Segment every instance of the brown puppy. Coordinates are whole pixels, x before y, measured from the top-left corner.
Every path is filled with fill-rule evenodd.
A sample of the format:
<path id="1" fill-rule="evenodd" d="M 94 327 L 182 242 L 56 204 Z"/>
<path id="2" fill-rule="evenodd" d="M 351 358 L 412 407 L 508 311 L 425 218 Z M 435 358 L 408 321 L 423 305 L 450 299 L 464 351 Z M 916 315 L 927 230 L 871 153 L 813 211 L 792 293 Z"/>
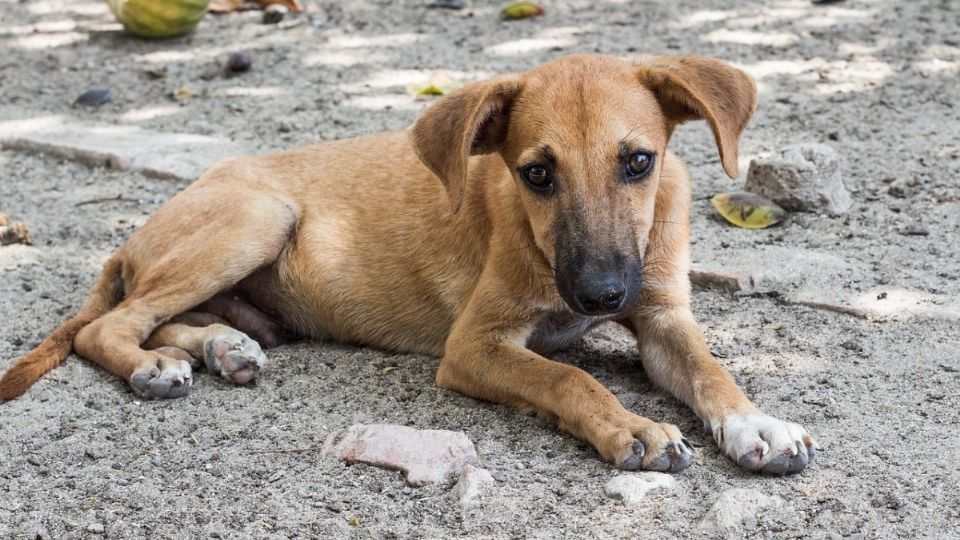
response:
<path id="1" fill-rule="evenodd" d="M 475 397 L 535 410 L 555 418 L 563 430 L 591 443 L 605 459 L 624 469 L 681 470 L 692 462 L 692 448 L 675 426 L 635 415 L 586 372 L 540 355 L 569 344 L 603 321 L 617 321 L 636 335 L 644 368 L 652 380 L 692 407 L 725 452 L 743 468 L 773 473 L 799 472 L 814 457 L 815 443 L 802 427 L 762 414 L 711 356 L 689 308 L 688 243 L 690 184 L 680 160 L 665 148 L 675 127 L 686 120 L 705 119 L 714 133 L 725 172 L 736 178 L 738 141 L 756 106 L 756 86 L 746 74 L 722 62 L 697 57 L 652 57 L 630 62 L 594 54 L 559 59 L 522 74 L 472 84 L 432 105 L 410 130 L 332 142 L 270 156 L 234 158 L 219 164 L 165 205 L 109 259 L 85 306 L 0 380 L 0 399 L 12 399 L 74 350 L 128 381 L 136 393 L 149 398 L 186 395 L 197 363 L 238 384 L 253 379 L 266 360 L 260 348 L 280 342 L 280 331 L 442 356 L 436 383 Z"/>

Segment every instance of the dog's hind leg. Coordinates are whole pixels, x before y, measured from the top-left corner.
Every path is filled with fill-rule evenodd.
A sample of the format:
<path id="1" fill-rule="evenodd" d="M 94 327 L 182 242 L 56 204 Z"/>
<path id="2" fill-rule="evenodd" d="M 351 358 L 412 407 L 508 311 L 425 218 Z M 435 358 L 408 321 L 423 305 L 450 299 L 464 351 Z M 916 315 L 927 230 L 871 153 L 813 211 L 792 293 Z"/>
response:
<path id="1" fill-rule="evenodd" d="M 275 262 L 295 230 L 299 215 L 291 203 L 251 182 L 241 179 L 222 181 L 224 176 L 230 177 L 232 167 L 228 165 L 212 172 L 162 207 L 146 225 L 131 237 L 118 253 L 124 264 L 123 273 L 126 297 L 115 309 L 89 324 L 76 337 L 73 344 L 77 352 L 127 381 L 136 393 L 145 397 L 179 397 L 185 395 L 192 384 L 192 368 L 189 362 L 163 354 L 162 350 L 145 350 L 142 346 L 158 326 L 204 302 L 219 292 L 229 289 L 255 270 Z M 219 348 L 236 345 L 225 340 Z"/>

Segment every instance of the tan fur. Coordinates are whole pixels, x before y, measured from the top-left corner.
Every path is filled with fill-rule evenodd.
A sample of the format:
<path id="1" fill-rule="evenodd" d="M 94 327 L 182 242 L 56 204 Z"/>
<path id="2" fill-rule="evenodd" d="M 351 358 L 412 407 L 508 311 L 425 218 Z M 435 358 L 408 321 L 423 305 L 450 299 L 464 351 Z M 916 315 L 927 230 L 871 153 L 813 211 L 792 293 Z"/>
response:
<path id="1" fill-rule="evenodd" d="M 163 207 L 112 256 L 107 269 L 122 268 L 123 298 L 105 315 L 100 301 L 55 333 L 60 340 L 74 336 L 75 351 L 125 379 L 156 372 L 173 349 L 199 358 L 205 341 L 226 329 L 213 319 L 191 324 L 183 315 L 219 292 L 233 289 L 249 296 L 253 304 L 301 335 L 442 356 L 436 383 L 474 397 L 534 409 L 555 418 L 563 429 L 593 444 L 603 457 L 624 468 L 653 467 L 682 438 L 675 426 L 657 423 L 626 410 L 610 392 L 581 369 L 549 360 L 540 354 L 567 344 L 595 325 L 613 318 L 635 332 L 649 377 L 685 402 L 708 423 L 722 422 L 726 415 L 757 411 L 723 368 L 712 359 L 689 309 L 688 250 L 690 184 L 681 162 L 665 148 L 675 125 L 690 119 L 706 119 L 716 137 L 725 171 L 737 175 L 737 144 L 757 102 L 754 83 L 740 71 L 718 61 L 691 57 L 653 57 L 632 63 L 603 56 L 579 55 L 558 60 L 523 74 L 474 83 L 432 105 L 408 132 L 393 132 L 317 145 L 269 156 L 237 158 L 219 164 Z M 556 224 L 572 215 L 598 245 L 631 243 L 646 255 L 642 294 L 633 310 L 615 317 L 585 317 L 570 311 L 554 284 Z M 555 148 L 564 173 L 562 191 L 550 199 L 539 198 L 520 183 L 515 170 L 546 147 Z M 656 151 L 656 169 L 648 179 L 627 189 L 616 179 L 621 172 L 616 152 L 624 143 Z M 0 399 L 16 397 L 56 362 L 44 360 L 41 368 L 25 374 L 18 363 L 0 383 Z M 53 353 L 38 349 L 26 357 L 61 358 L 64 348 Z"/>

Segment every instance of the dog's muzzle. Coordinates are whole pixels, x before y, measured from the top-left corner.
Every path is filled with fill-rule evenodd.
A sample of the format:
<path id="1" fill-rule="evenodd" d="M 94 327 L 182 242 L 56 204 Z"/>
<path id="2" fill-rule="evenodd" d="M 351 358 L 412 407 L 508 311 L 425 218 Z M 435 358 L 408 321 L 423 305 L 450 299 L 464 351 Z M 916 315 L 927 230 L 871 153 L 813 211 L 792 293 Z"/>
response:
<path id="1" fill-rule="evenodd" d="M 590 264 L 580 268 L 568 268 L 557 274 L 557 286 L 561 296 L 572 310 L 584 315 L 593 316 L 611 315 L 624 312 L 632 308 L 638 299 L 642 283 L 642 264 L 638 261 L 631 264 L 615 264 L 611 268 L 593 269 Z"/>

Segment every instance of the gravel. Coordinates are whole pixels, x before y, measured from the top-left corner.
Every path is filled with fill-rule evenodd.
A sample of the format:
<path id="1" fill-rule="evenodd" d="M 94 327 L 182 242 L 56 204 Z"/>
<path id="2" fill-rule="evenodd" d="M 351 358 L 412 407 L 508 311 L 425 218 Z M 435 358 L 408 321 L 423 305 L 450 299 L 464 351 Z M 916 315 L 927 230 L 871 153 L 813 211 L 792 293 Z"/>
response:
<path id="1" fill-rule="evenodd" d="M 84 538 L 94 523 L 112 538 L 228 537 L 233 538 L 626 538 L 698 538 L 717 498 L 730 489 L 754 490 L 783 501 L 734 524 L 723 535 L 756 538 L 950 538 L 960 529 L 960 394 L 960 333 L 955 320 L 932 317 L 861 318 L 781 301 L 776 295 L 696 290 L 692 302 L 710 348 L 764 411 L 805 425 L 822 446 L 815 463 L 800 475 L 773 479 L 743 473 L 716 449 L 691 411 L 649 384 L 630 338 L 614 327 L 603 327 L 554 359 L 582 366 L 614 391 L 627 408 L 676 425 L 699 447 L 695 465 L 674 477 L 677 486 L 632 509 L 606 495 L 604 485 L 620 473 L 549 421 L 438 389 L 433 383 L 437 360 L 330 343 L 297 343 L 269 351 L 271 365 L 256 386 L 238 388 L 200 372 L 191 396 L 175 401 L 140 402 L 122 382 L 74 356 L 19 399 L 0 406 L 0 538 Z M 708 198 L 740 185 L 724 178 L 710 132 L 702 123 L 678 128 L 671 143 L 694 175 L 692 253 L 695 262 L 735 265 L 735 254 L 775 247 L 806 250 L 841 259 L 855 271 L 831 277 L 833 287 L 849 295 L 960 298 L 960 93 L 955 1 L 850 0 L 830 7 L 783 0 L 642 2 L 591 0 L 545 2 L 547 15 L 523 21 L 500 21 L 498 2 L 477 1 L 462 10 L 428 9 L 426 1 L 307 2 L 308 14 L 288 14 L 280 25 L 262 25 L 259 11 L 206 17 L 194 34 L 170 40 L 140 40 L 120 33 L 103 3 L 49 0 L 12 4 L 0 14 L 2 100 L 25 111 L 163 132 L 213 136 L 260 152 L 405 127 L 428 102 L 408 97 L 404 88 L 439 71 L 462 81 L 523 69 L 570 52 L 707 54 L 732 60 L 757 76 L 761 93 L 757 115 L 743 137 L 741 170 L 752 159 L 796 143 L 827 143 L 845 158 L 839 168 L 853 202 L 845 216 L 796 213 L 784 227 L 756 232 L 729 227 L 713 215 Z M 0 247 L 0 370 L 8 367 L 78 308 L 104 260 L 154 211 L 187 183 L 81 164 L 24 150 L 0 149 L 0 211 L 28 224 L 36 246 Z M 463 431 L 476 446 L 478 464 L 497 478 L 496 487 L 465 511 L 450 481 L 410 488 L 398 472 L 321 457 L 319 450 L 328 435 L 356 422 Z M 95 109 L 69 107 L 78 94 L 101 85 L 112 89 L 112 100 Z M 256 68 L 228 79 L 222 69 L 231 52 L 251 53 Z M 178 102 L 168 97 L 183 86 L 194 95 Z M 909 225 L 921 226 L 928 235 L 900 234 Z"/>

